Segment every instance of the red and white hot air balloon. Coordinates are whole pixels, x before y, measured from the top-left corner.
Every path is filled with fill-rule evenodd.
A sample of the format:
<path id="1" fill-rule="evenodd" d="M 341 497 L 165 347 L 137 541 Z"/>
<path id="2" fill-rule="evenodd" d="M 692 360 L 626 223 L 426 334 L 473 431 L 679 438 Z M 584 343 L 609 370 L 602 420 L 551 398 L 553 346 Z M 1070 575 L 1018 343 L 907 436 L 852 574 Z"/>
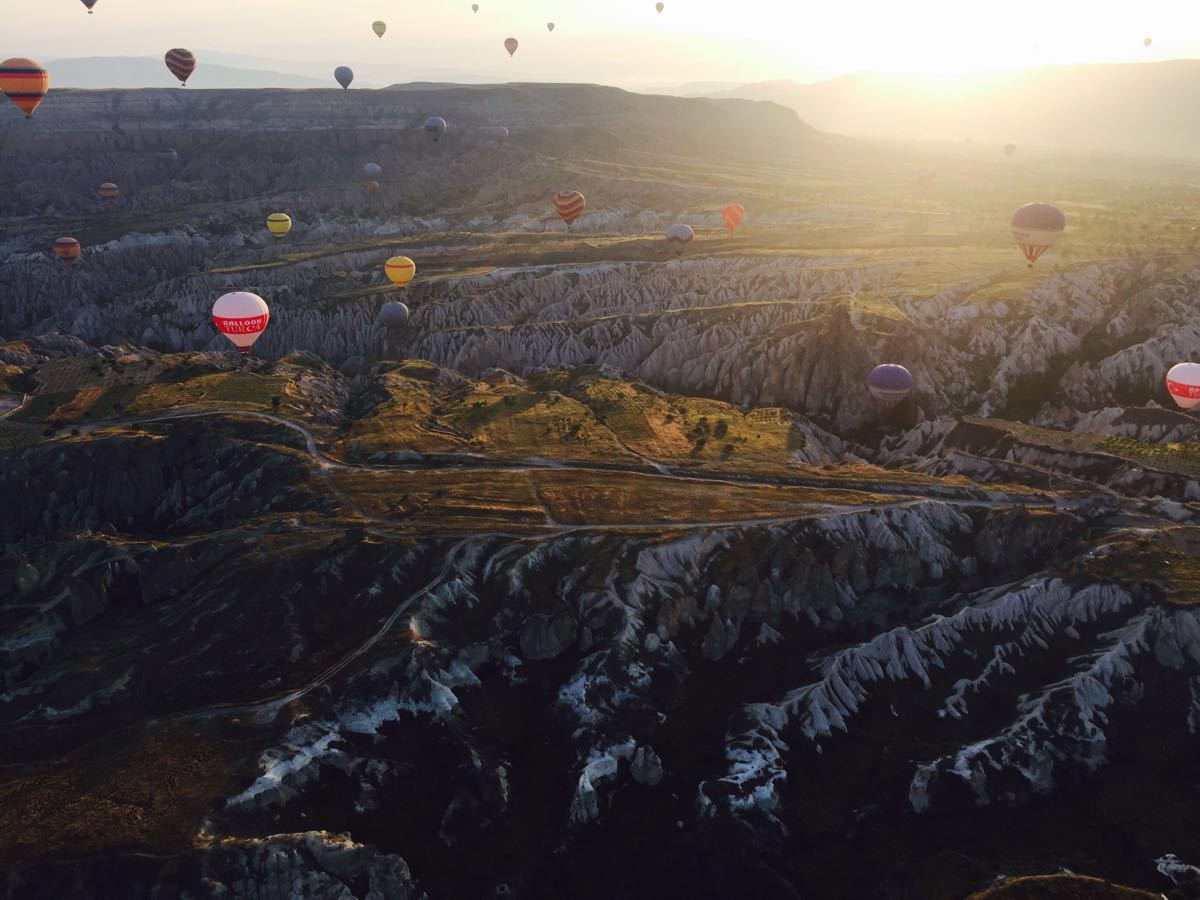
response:
<path id="1" fill-rule="evenodd" d="M 1044 203 L 1032 203 L 1021 207 L 1015 212 L 1011 223 L 1012 233 L 1031 267 L 1043 253 L 1057 242 L 1065 230 L 1067 222 L 1066 217 L 1062 210 L 1052 204 Z"/>
<path id="2" fill-rule="evenodd" d="M 252 346 L 266 328 L 269 320 L 269 308 L 265 301 L 257 295 L 249 292 L 234 292 L 223 295 L 214 303 L 212 314 L 214 325 L 244 354 L 248 354 Z"/>
<path id="3" fill-rule="evenodd" d="M 1170 369 L 1166 376 L 1166 386 L 1173 399 L 1179 407 L 1185 410 L 1190 410 L 1200 404 L 1200 363 L 1186 362 L 1177 364 Z"/>

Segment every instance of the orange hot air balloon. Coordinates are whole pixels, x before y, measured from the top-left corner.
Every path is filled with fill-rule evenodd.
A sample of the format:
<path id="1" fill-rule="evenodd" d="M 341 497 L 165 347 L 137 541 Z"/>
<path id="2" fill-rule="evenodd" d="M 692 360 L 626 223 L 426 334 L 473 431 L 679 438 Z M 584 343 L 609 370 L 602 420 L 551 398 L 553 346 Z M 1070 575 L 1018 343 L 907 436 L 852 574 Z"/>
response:
<path id="1" fill-rule="evenodd" d="M 71 237 L 61 237 L 54 242 L 53 251 L 58 258 L 67 266 L 73 266 L 81 253 L 81 245 L 77 240 Z"/>
<path id="2" fill-rule="evenodd" d="M 554 204 L 555 210 L 559 217 L 569 226 L 577 220 L 583 213 L 586 207 L 586 201 L 583 195 L 578 191 L 570 190 L 557 193 L 554 198 Z"/>
<path id="3" fill-rule="evenodd" d="M 19 109 L 24 112 L 27 119 L 31 119 L 34 112 L 46 96 L 49 86 L 49 77 L 47 71 L 35 61 L 24 58 L 12 58 L 0 63 L 0 88 Z"/>
<path id="4" fill-rule="evenodd" d="M 368 194 L 373 195 L 378 194 L 381 189 L 380 183 L 376 181 L 370 181 L 365 184 Z"/>
<path id="5" fill-rule="evenodd" d="M 743 205 L 739 203 L 735 203 L 725 207 L 723 211 L 723 218 L 726 226 L 730 234 L 733 234 L 743 221 L 745 214 L 745 210 Z"/>
<path id="6" fill-rule="evenodd" d="M 518 48 L 519 44 L 516 38 L 509 37 L 504 41 L 504 45 L 511 58 L 514 55 Z"/>
<path id="7" fill-rule="evenodd" d="M 120 193 L 119 187 L 115 184 L 110 182 L 106 182 L 100 185 L 98 192 L 100 198 L 107 202 L 112 203 L 119 199 Z"/>

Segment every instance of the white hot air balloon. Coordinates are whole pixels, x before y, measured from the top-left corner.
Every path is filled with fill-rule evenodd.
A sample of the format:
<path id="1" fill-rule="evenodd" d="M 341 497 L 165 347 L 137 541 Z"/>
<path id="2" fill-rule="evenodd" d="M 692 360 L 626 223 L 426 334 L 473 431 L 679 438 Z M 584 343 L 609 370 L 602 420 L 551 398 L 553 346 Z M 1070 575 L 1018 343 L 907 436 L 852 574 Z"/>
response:
<path id="1" fill-rule="evenodd" d="M 244 354 L 248 354 L 252 346 L 266 329 L 269 319 L 269 308 L 265 301 L 257 295 L 249 292 L 233 292 L 220 296 L 213 306 L 212 315 L 215 326 Z"/>
<path id="2" fill-rule="evenodd" d="M 1184 410 L 1190 410 L 1200 404 L 1200 363 L 1190 362 L 1178 363 L 1170 369 L 1166 376 L 1166 385 L 1170 394 L 1177 405 Z"/>

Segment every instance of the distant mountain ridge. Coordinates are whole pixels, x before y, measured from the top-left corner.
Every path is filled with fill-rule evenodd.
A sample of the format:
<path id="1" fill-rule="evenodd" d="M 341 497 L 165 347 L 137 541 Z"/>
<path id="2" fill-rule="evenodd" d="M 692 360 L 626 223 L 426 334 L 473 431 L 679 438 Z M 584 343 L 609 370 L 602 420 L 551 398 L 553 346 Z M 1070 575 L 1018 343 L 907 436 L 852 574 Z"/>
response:
<path id="1" fill-rule="evenodd" d="M 810 84 L 782 81 L 754 83 L 708 96 L 775 101 L 796 110 L 802 119 L 820 130 L 862 137 L 959 141 L 969 136 L 978 141 L 1172 157 L 1200 157 L 1200 60 L 1181 60 L 1155 63 L 1051 66 L 951 78 L 938 78 L 861 73 Z"/>
<path id="2" fill-rule="evenodd" d="M 178 86 L 178 82 L 166 68 L 161 58 L 145 57 L 88 57 L 52 60 L 45 63 L 51 74 L 52 88 L 123 89 Z M 286 72 L 236 66 L 208 61 L 201 57 L 200 64 L 189 82 L 189 86 L 201 88 L 307 88 L 328 87 L 333 84 L 332 77 L 325 79 Z"/>

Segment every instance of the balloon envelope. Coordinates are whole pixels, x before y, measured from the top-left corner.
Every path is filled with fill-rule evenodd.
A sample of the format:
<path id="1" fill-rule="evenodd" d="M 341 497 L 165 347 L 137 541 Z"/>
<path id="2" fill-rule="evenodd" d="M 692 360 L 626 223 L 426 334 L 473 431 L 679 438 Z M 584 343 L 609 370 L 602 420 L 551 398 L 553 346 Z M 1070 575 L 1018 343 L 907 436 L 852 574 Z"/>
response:
<path id="1" fill-rule="evenodd" d="M 399 287 L 403 287 L 414 279 L 416 268 L 415 263 L 409 257 L 397 256 L 388 259 L 385 265 L 385 272 L 390 281 Z"/>
<path id="2" fill-rule="evenodd" d="M 896 364 L 882 364 L 873 369 L 868 377 L 868 388 L 873 397 L 886 407 L 892 407 L 900 403 L 912 391 L 913 379 L 910 372 L 903 366 Z"/>
<path id="3" fill-rule="evenodd" d="M 1005 155 L 1010 158 L 1014 155 L 1017 149 L 1016 144 L 1010 143 L 1005 145 L 1004 150 Z"/>
<path id="4" fill-rule="evenodd" d="M 745 211 L 744 206 L 738 202 L 725 207 L 723 211 L 723 218 L 726 226 L 731 234 L 738 228 L 744 219 Z"/>
<path id="5" fill-rule="evenodd" d="M 348 88 L 354 79 L 354 73 L 348 66 L 340 66 L 335 69 L 334 74 L 335 79 L 340 86 L 344 89 Z"/>
<path id="6" fill-rule="evenodd" d="M 292 227 L 292 220 L 286 213 L 274 213 L 269 216 L 267 220 L 267 226 L 271 233 L 277 238 L 281 238 L 287 235 L 290 231 Z"/>
<path id="7" fill-rule="evenodd" d="M 176 48 L 168 51 L 164 58 L 167 67 L 171 73 L 184 85 L 196 68 L 196 57 L 191 51 L 181 48 Z"/>
<path id="8" fill-rule="evenodd" d="M 555 25 L 552 21 L 547 23 L 547 28 L 549 32 L 553 32 Z"/>
<path id="9" fill-rule="evenodd" d="M 471 8 L 473 12 L 477 13 L 479 9 L 479 4 L 472 4 Z"/>
<path id="10" fill-rule="evenodd" d="M 375 21 L 372 25 L 372 29 L 377 36 L 381 38 L 385 33 L 387 29 L 386 23 L 382 21 Z"/>
<path id="11" fill-rule="evenodd" d="M 365 184 L 368 194 L 378 194 L 381 189 L 380 183 L 377 181 L 370 181 Z"/>
<path id="12" fill-rule="evenodd" d="M 510 56 L 510 57 L 514 55 L 518 48 L 519 44 L 515 38 L 509 37 L 504 41 L 504 45 Z"/>
<path id="13" fill-rule="evenodd" d="M 92 14 L 93 9 L 96 4 L 99 0 L 80 0 L 83 4 L 88 10 L 89 14 Z"/>
<path id="14" fill-rule="evenodd" d="M 1030 267 L 1050 247 L 1056 243 L 1066 227 L 1066 216 L 1058 207 L 1047 203 L 1032 203 L 1021 207 L 1014 214 L 1011 225 L 1014 238 L 1022 250 Z"/>
<path id="15" fill-rule="evenodd" d="M 220 296 L 212 308 L 212 315 L 215 326 L 244 354 L 248 354 L 251 348 L 266 328 L 269 320 L 269 309 L 265 301 L 257 295 L 249 292 L 233 292 Z"/>
<path id="16" fill-rule="evenodd" d="M 424 131 L 431 137 L 434 142 L 438 142 L 445 133 L 448 126 L 446 120 L 438 116 L 430 116 L 424 123 Z"/>
<path id="17" fill-rule="evenodd" d="M 1143 42 L 1145 47 L 1150 47 L 1152 43 L 1152 39 L 1150 37 L 1146 37 Z"/>
<path id="18" fill-rule="evenodd" d="M 98 192 L 100 198 L 108 202 L 115 202 L 119 197 L 120 193 L 119 188 L 116 184 L 110 182 L 106 182 L 100 185 Z"/>
<path id="19" fill-rule="evenodd" d="M 35 61 L 25 58 L 10 58 L 0 64 L 0 88 L 17 107 L 30 119 L 47 94 L 49 86 L 49 76 L 46 70 Z"/>
<path id="20" fill-rule="evenodd" d="M 171 148 L 160 148 L 156 154 L 157 158 L 163 161 L 172 162 L 178 160 L 178 152 Z"/>
<path id="21" fill-rule="evenodd" d="M 1183 409 L 1190 410 L 1200 404 L 1200 363 L 1187 362 L 1174 365 L 1166 374 L 1166 386 L 1176 404 Z"/>
<path id="22" fill-rule="evenodd" d="M 670 226 L 666 232 L 666 240 L 678 250 L 694 239 L 694 230 L 688 225 L 681 223 L 677 223 Z"/>
<path id="23" fill-rule="evenodd" d="M 378 322 L 385 327 L 392 328 L 403 326 L 409 319 L 409 309 L 405 304 L 398 301 L 388 301 L 381 309 L 378 316 Z"/>
<path id="24" fill-rule="evenodd" d="M 79 242 L 72 237 L 60 237 L 55 242 L 53 246 L 53 251 L 57 257 L 69 266 L 74 264 L 81 252 L 81 246 Z"/>
<path id="25" fill-rule="evenodd" d="M 578 191 L 570 190 L 557 193 L 554 198 L 554 204 L 555 210 L 559 217 L 568 225 L 576 221 L 583 213 L 586 208 L 586 201 L 583 195 Z"/>
<path id="26" fill-rule="evenodd" d="M 370 175 L 380 175 L 383 169 L 376 163 L 370 162 L 365 164 L 363 168 L 364 173 Z"/>
<path id="27" fill-rule="evenodd" d="M 655 5 L 657 12 L 661 14 L 665 7 L 663 2 L 657 2 Z"/>

